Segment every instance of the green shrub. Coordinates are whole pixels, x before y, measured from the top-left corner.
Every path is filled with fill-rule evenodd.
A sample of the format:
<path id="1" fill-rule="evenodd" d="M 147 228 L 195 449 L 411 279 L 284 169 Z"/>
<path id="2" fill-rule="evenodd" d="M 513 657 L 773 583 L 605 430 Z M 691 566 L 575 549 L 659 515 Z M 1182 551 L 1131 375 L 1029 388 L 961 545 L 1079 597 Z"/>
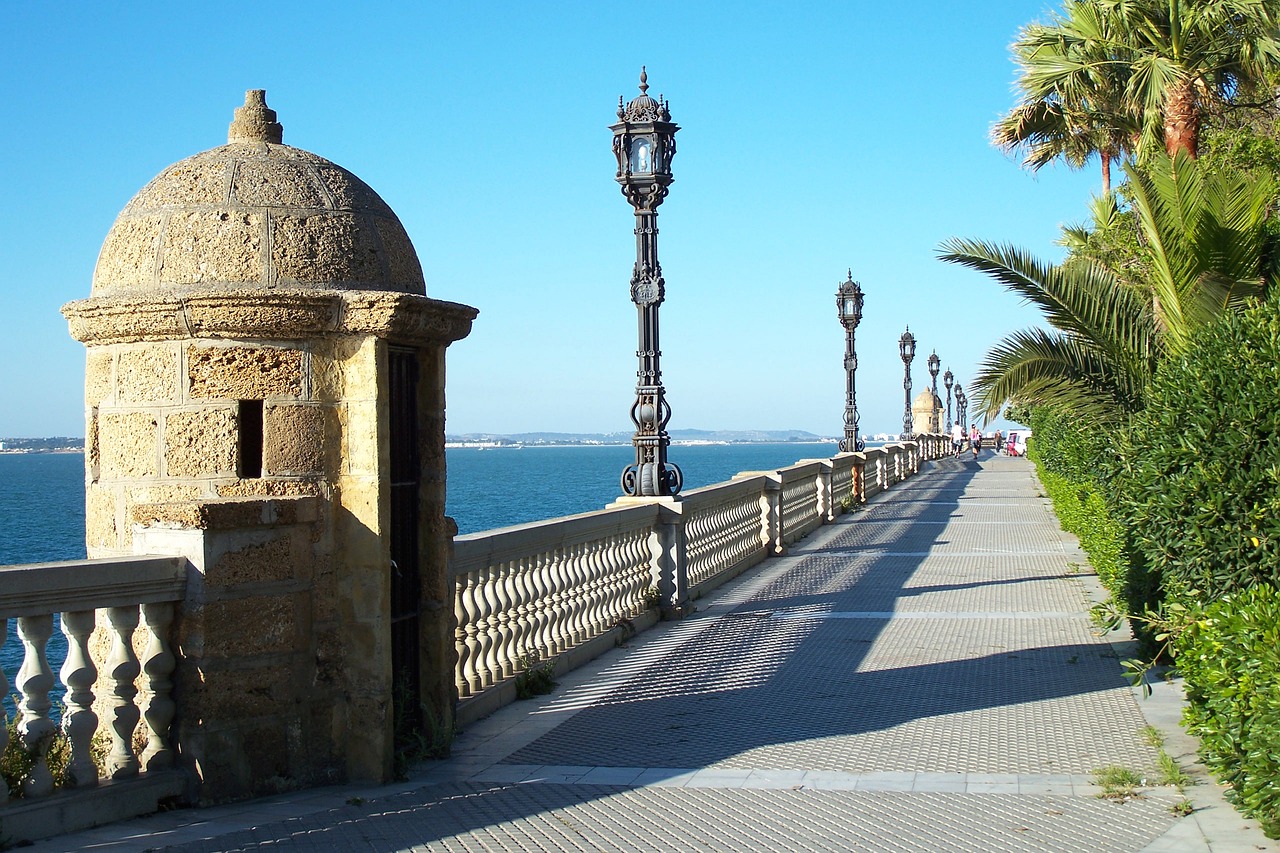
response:
<path id="1" fill-rule="evenodd" d="M 1053 503 L 1055 512 L 1063 528 L 1077 537 L 1099 579 L 1117 602 L 1126 601 L 1127 564 L 1123 552 L 1124 530 L 1111 514 L 1099 486 L 1092 482 L 1079 483 L 1047 470 L 1041 470 L 1039 479 Z"/>
<path id="2" fill-rule="evenodd" d="M 1077 536 L 1100 580 L 1116 602 L 1126 604 L 1130 601 L 1129 564 L 1125 548 L 1125 529 L 1114 515 L 1105 498 L 1107 480 L 1113 475 L 1114 463 L 1103 457 L 1113 453 L 1106 436 L 1100 435 L 1097 429 L 1076 422 L 1066 410 L 1041 405 L 1030 414 L 1035 441 L 1030 446 L 1029 455 L 1036 465 L 1038 474 L 1063 529 Z"/>
<path id="3" fill-rule="evenodd" d="M 1188 702 L 1183 718 L 1188 731 L 1200 739 L 1200 755 L 1215 776 L 1232 787 L 1228 795 L 1242 812 L 1258 820 L 1269 837 L 1280 837 L 1280 694 L 1280 594 L 1272 585 L 1259 585 L 1191 612 L 1188 625 L 1175 636 L 1178 668 L 1183 673 Z"/>
<path id="4" fill-rule="evenodd" d="M 1197 332 L 1183 355 L 1168 359 L 1159 369 L 1150 389 L 1147 408 L 1134 418 L 1118 449 L 1123 473 L 1115 479 L 1117 515 L 1128 531 L 1139 563 L 1158 575 L 1152 594 L 1190 601 L 1211 601 L 1227 593 L 1260 583 L 1280 581 L 1280 405 L 1276 404 L 1280 380 L 1280 300 L 1274 297 L 1241 313 L 1229 313 Z"/>
<path id="5" fill-rule="evenodd" d="M 8 736 L 6 747 L 0 754 L 0 776 L 4 779 L 12 797 L 23 797 L 21 786 L 35 765 L 35 756 L 24 748 L 18 728 L 19 714 L 4 721 Z M 56 787 L 61 787 L 71 757 L 70 743 L 61 729 L 57 728 L 47 736 L 49 743 L 45 758 Z M 13 699 L 16 706 L 21 698 L 15 695 Z M 0 707 L 0 720 L 5 716 Z"/>

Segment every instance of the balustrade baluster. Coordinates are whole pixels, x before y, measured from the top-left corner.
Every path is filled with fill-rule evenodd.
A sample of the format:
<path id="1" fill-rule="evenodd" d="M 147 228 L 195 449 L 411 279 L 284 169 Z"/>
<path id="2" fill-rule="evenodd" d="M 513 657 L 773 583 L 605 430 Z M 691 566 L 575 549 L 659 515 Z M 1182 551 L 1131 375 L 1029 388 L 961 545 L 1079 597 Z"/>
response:
<path id="1" fill-rule="evenodd" d="M 107 612 L 113 635 L 111 651 L 107 663 L 108 672 L 112 682 L 109 701 L 112 748 L 106 760 L 107 773 L 113 780 L 137 775 L 140 766 L 132 745 L 132 739 L 140 718 L 139 710 L 134 702 L 137 692 L 135 682 L 142 669 L 133 649 L 132 638 L 139 622 L 138 605 L 109 608 Z"/>
<path id="2" fill-rule="evenodd" d="M 8 728 L 6 719 L 0 719 L 0 755 L 4 755 L 8 745 Z M 9 619 L 0 617 L 0 649 L 2 649 L 7 641 Z M 2 665 L 0 663 L 0 697 L 7 696 L 9 684 Z M 9 799 L 9 789 L 3 777 L 0 775 L 0 805 L 4 804 Z M 2 708 L 0 708 L 0 718 L 5 716 Z"/>
<path id="3" fill-rule="evenodd" d="M 513 599 L 511 592 L 511 582 L 513 573 L 517 570 L 518 561 L 504 561 L 499 567 L 493 586 L 496 602 L 496 625 L 495 629 L 497 680 L 513 677 L 516 670 L 516 655 L 513 629 L 511 622 Z"/>
<path id="4" fill-rule="evenodd" d="M 147 728 L 147 744 L 140 759 L 144 769 L 149 771 L 167 769 L 174 765 L 174 753 L 171 745 L 171 726 L 175 711 L 175 704 L 172 698 L 172 676 L 176 663 L 170 640 L 175 605 L 170 602 L 143 604 L 142 613 L 148 632 L 148 641 L 144 654 L 143 670 L 147 677 L 146 681 L 148 696 L 144 717 Z"/>
<path id="5" fill-rule="evenodd" d="M 479 572 L 479 580 L 477 591 L 482 608 L 481 617 L 478 624 L 482 646 L 481 653 L 481 670 L 486 688 L 495 684 L 503 677 L 499 662 L 499 652 L 498 643 L 500 636 L 497 629 L 498 621 L 498 599 L 495 588 L 501 569 L 497 566 L 489 566 Z"/>
<path id="6" fill-rule="evenodd" d="M 547 659 L 555 654 L 555 646 L 551 631 L 552 620 L 549 605 L 549 599 L 551 587 L 547 580 L 548 568 L 548 560 L 545 551 L 534 555 L 530 577 L 532 598 L 531 605 L 533 623 L 532 630 L 533 641 L 541 659 Z"/>
<path id="7" fill-rule="evenodd" d="M 453 582 L 454 594 L 455 634 L 455 648 L 457 655 L 457 661 L 455 667 L 455 685 L 460 699 L 471 695 L 470 685 L 467 665 L 470 651 L 466 643 L 467 619 L 465 601 L 465 577 L 455 577 Z"/>
<path id="8" fill-rule="evenodd" d="M 469 692 L 473 695 L 481 691 L 484 686 L 481 671 L 481 656 L 483 645 L 480 639 L 479 623 L 481 608 L 478 602 L 478 571 L 467 572 L 463 596 L 466 617 L 465 621 L 466 643 L 468 651 L 463 672 L 469 686 Z"/>
<path id="9" fill-rule="evenodd" d="M 521 560 L 517 571 L 513 577 L 512 589 L 515 602 L 512 623 L 515 636 L 514 644 L 516 656 L 529 655 L 536 658 L 541 657 L 536 645 L 536 636 L 533 630 L 534 622 L 532 612 L 533 595 L 532 586 L 532 575 L 537 560 L 536 555 Z"/>
<path id="10" fill-rule="evenodd" d="M 38 797 L 50 794 L 54 786 L 54 780 L 47 764 L 47 755 L 56 727 L 48 714 L 52 704 L 48 694 L 54 683 L 54 675 L 49 666 L 46 653 L 47 643 L 52 633 L 52 615 L 18 617 L 18 634 L 24 646 L 24 659 L 18 674 L 17 686 L 21 695 L 18 707 L 21 717 L 17 730 L 22 747 L 34 760 L 33 767 L 20 783 L 20 789 L 25 797 Z"/>
<path id="11" fill-rule="evenodd" d="M 68 653 L 60 671 L 61 680 L 67 689 L 62 727 L 70 743 L 71 756 L 65 772 L 64 784 L 73 787 L 91 787 L 98 785 L 98 772 L 91 755 L 92 740 L 98 725 L 98 719 L 92 708 L 94 700 L 93 686 L 97 677 L 97 670 L 91 659 L 88 648 L 89 638 L 95 626 L 95 610 L 63 612 L 61 619 L 61 629 L 68 642 Z"/>
<path id="12" fill-rule="evenodd" d="M 569 582 L 570 631 L 568 638 L 570 644 L 580 643 L 585 639 L 586 623 L 586 588 L 589 581 L 589 575 L 584 562 L 584 550 L 582 545 L 575 545 L 568 557 L 567 567 Z"/>
<path id="13" fill-rule="evenodd" d="M 606 554 L 601 544 L 593 541 L 583 548 L 583 563 L 586 573 L 586 580 L 584 586 L 584 624 L 583 641 L 588 640 L 600 632 L 606 597 L 608 595 Z"/>
<path id="14" fill-rule="evenodd" d="M 600 610 L 594 633 L 601 633 L 610 629 L 618 618 L 629 615 L 629 602 L 626 598 L 627 593 L 626 556 L 625 550 L 627 539 L 616 537 L 602 545 L 597 556 L 602 576 L 600 588 Z"/>
<path id="15" fill-rule="evenodd" d="M 557 548 L 554 553 L 551 566 L 552 572 L 551 577 L 554 585 L 553 608 L 555 643 L 557 654 L 571 647 L 573 626 L 572 620 L 573 608 L 573 577 L 571 569 L 572 554 L 564 548 Z"/>

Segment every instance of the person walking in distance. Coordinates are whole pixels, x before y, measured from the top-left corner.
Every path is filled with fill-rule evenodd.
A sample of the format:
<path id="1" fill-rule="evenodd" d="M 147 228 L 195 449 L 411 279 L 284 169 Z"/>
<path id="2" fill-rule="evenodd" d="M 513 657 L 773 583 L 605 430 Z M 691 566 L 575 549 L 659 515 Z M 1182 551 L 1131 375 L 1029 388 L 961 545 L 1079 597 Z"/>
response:
<path id="1" fill-rule="evenodd" d="M 952 428 L 952 448 L 954 456 L 959 457 L 962 449 L 964 438 L 964 433 L 962 425 L 957 421 Z"/>
<path id="2" fill-rule="evenodd" d="M 976 425 L 972 425 L 970 433 L 970 442 L 973 453 L 974 459 L 977 460 L 981 447 L 982 436 Z"/>

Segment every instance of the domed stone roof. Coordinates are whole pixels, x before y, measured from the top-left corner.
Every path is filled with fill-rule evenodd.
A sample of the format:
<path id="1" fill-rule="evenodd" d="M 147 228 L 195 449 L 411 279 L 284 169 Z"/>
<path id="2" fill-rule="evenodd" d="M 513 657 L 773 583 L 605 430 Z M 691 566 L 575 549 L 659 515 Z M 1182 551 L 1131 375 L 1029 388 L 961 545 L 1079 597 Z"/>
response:
<path id="1" fill-rule="evenodd" d="M 282 129 L 261 90 L 250 90 L 230 127 L 229 143 L 170 165 L 134 196 L 115 221 L 103 245 L 94 274 L 91 296 L 138 296 L 259 289 L 372 290 L 425 295 L 425 283 L 418 257 L 399 219 L 375 191 L 349 171 L 315 154 L 282 144 Z"/>

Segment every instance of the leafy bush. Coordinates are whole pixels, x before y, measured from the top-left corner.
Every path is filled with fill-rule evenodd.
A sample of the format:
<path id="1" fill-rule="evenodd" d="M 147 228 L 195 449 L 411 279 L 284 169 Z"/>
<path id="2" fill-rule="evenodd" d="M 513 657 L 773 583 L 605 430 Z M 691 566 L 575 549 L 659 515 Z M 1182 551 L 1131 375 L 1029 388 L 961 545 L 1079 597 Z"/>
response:
<path id="1" fill-rule="evenodd" d="M 35 766 L 35 756 L 24 748 L 18 728 L 18 714 L 5 721 L 8 738 L 6 746 L 0 756 L 0 776 L 4 779 L 12 797 L 23 797 L 21 785 Z M 45 757 L 47 765 L 53 777 L 55 785 L 59 787 L 63 784 L 66 768 L 71 758 L 70 743 L 60 728 L 50 733 L 48 750 Z M 14 696 L 14 704 L 18 703 L 20 697 Z M 4 715 L 0 708 L 0 720 Z"/>
<path id="2" fill-rule="evenodd" d="M 1190 612 L 1189 624 L 1174 637 L 1178 667 L 1182 674 L 1189 703 L 1183 718 L 1189 732 L 1200 738 L 1200 755 L 1215 776 L 1232 787 L 1228 796 L 1242 812 L 1259 820 L 1269 837 L 1280 837 L 1280 735 L 1280 593 L 1272 585 L 1260 585 Z"/>
<path id="3" fill-rule="evenodd" d="M 1208 601 L 1259 583 L 1280 581 L 1280 412 L 1275 393 L 1280 384 L 1280 301 L 1275 296 L 1238 314 L 1229 313 L 1195 333 L 1183 355 L 1167 360 L 1154 379 L 1145 411 L 1135 416 L 1118 451 L 1124 472 L 1115 480 L 1117 514 L 1130 533 L 1136 555 L 1157 574 L 1163 595 L 1177 600 Z"/>
<path id="4" fill-rule="evenodd" d="M 1112 452 L 1105 437 L 1098 435 L 1097 431 L 1075 422 L 1067 412 L 1051 407 L 1037 407 L 1030 417 L 1035 438 L 1028 453 L 1036 464 L 1040 480 L 1053 503 L 1055 512 L 1063 528 L 1078 538 L 1100 580 L 1117 602 L 1129 602 L 1129 566 L 1124 547 L 1125 531 L 1107 504 L 1104 485 L 1108 472 L 1101 455 Z"/>
<path id="5" fill-rule="evenodd" d="M 1040 480 L 1053 503 L 1055 512 L 1064 530 L 1074 534 L 1079 540 L 1101 582 L 1117 602 L 1126 601 L 1127 564 L 1123 554 L 1124 529 L 1111 515 L 1099 486 L 1092 482 L 1079 483 L 1047 470 L 1040 470 Z"/>

